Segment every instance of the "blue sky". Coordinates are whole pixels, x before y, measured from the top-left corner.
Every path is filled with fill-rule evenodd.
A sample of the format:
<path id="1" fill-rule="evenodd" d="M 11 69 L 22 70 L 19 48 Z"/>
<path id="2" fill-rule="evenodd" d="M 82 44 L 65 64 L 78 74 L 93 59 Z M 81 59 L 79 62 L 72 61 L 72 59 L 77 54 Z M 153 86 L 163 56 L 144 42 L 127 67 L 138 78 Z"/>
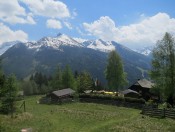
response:
<path id="1" fill-rule="evenodd" d="M 104 40 L 113 40 L 126 46 L 133 49 L 138 47 L 149 46 L 154 45 L 158 39 L 162 39 L 161 38 L 165 32 L 169 32 L 175 34 L 175 0 L 107 0 L 59 0 L 61 1 L 53 0 L 2 0 L 0 2 L 0 44 L 7 41 L 15 41 L 13 40 L 28 41 L 38 40 L 45 36 L 56 36 L 60 32 L 68 35 L 73 37 L 87 39 L 93 39 L 100 38 Z"/>

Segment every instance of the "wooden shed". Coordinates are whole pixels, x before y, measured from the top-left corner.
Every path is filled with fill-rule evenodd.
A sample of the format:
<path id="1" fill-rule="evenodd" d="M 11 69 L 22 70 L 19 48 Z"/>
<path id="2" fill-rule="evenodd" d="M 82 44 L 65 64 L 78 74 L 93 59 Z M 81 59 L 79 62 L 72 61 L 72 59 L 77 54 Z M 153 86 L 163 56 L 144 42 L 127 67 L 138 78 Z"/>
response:
<path id="1" fill-rule="evenodd" d="M 126 97 L 135 98 L 139 98 L 140 96 L 140 94 L 139 93 L 135 91 L 130 89 L 125 89 L 127 90 L 121 91 L 121 94 L 125 95 L 123 96 Z"/>
<path id="2" fill-rule="evenodd" d="M 73 94 L 76 92 L 70 88 L 66 88 L 68 89 L 65 89 L 54 91 L 46 96 L 49 97 L 52 103 L 60 103 L 60 104 L 64 102 L 67 102 L 72 101 L 73 97 Z"/>
<path id="3" fill-rule="evenodd" d="M 130 89 L 139 93 L 143 99 L 144 98 L 145 100 L 149 100 L 151 96 L 151 94 L 150 90 L 154 85 L 155 84 L 145 79 L 140 79 L 142 80 L 139 80 L 129 87 L 128 89 Z"/>

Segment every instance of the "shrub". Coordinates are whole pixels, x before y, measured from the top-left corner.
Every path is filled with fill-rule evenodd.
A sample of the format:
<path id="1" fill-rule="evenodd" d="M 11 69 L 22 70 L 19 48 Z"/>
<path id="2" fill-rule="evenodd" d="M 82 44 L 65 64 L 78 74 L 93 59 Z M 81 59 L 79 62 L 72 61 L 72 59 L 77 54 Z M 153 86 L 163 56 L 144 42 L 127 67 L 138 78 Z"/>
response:
<path id="1" fill-rule="evenodd" d="M 136 103 L 145 104 L 145 100 L 141 98 L 141 99 L 132 98 L 126 97 L 125 98 L 125 102 Z"/>
<path id="2" fill-rule="evenodd" d="M 144 99 L 140 99 L 125 97 L 126 98 L 122 97 L 108 95 L 96 94 L 79 94 L 79 98 L 87 98 L 96 99 L 107 100 L 111 100 L 124 102 L 135 103 L 145 104 L 145 100 Z"/>

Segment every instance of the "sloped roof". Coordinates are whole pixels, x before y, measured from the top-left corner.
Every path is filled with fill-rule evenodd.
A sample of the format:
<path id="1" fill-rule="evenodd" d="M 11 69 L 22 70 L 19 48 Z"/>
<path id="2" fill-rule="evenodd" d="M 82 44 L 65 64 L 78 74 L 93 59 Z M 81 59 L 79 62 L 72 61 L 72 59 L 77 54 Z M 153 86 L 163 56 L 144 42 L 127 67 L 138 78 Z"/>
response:
<path id="1" fill-rule="evenodd" d="M 141 87 L 148 88 L 152 88 L 154 85 L 155 84 L 145 79 L 140 79 L 142 80 L 138 80 L 135 84 L 135 85 L 139 84 Z"/>
<path id="2" fill-rule="evenodd" d="M 65 89 L 54 91 L 51 93 L 59 97 L 72 94 L 76 92 L 75 91 L 69 88 Z"/>
<path id="3" fill-rule="evenodd" d="M 123 91 L 120 92 L 125 95 L 125 94 L 132 93 L 139 94 L 139 93 L 135 91 L 130 89 L 127 89 Z"/>

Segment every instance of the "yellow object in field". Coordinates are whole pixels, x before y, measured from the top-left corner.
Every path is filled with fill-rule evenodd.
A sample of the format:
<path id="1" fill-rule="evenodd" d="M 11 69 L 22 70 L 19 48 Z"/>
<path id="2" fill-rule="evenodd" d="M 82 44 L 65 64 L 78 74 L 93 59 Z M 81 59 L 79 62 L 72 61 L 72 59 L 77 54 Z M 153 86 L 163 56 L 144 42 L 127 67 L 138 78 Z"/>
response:
<path id="1" fill-rule="evenodd" d="M 106 91 L 103 93 L 108 94 L 115 94 L 112 92 L 106 92 Z"/>

